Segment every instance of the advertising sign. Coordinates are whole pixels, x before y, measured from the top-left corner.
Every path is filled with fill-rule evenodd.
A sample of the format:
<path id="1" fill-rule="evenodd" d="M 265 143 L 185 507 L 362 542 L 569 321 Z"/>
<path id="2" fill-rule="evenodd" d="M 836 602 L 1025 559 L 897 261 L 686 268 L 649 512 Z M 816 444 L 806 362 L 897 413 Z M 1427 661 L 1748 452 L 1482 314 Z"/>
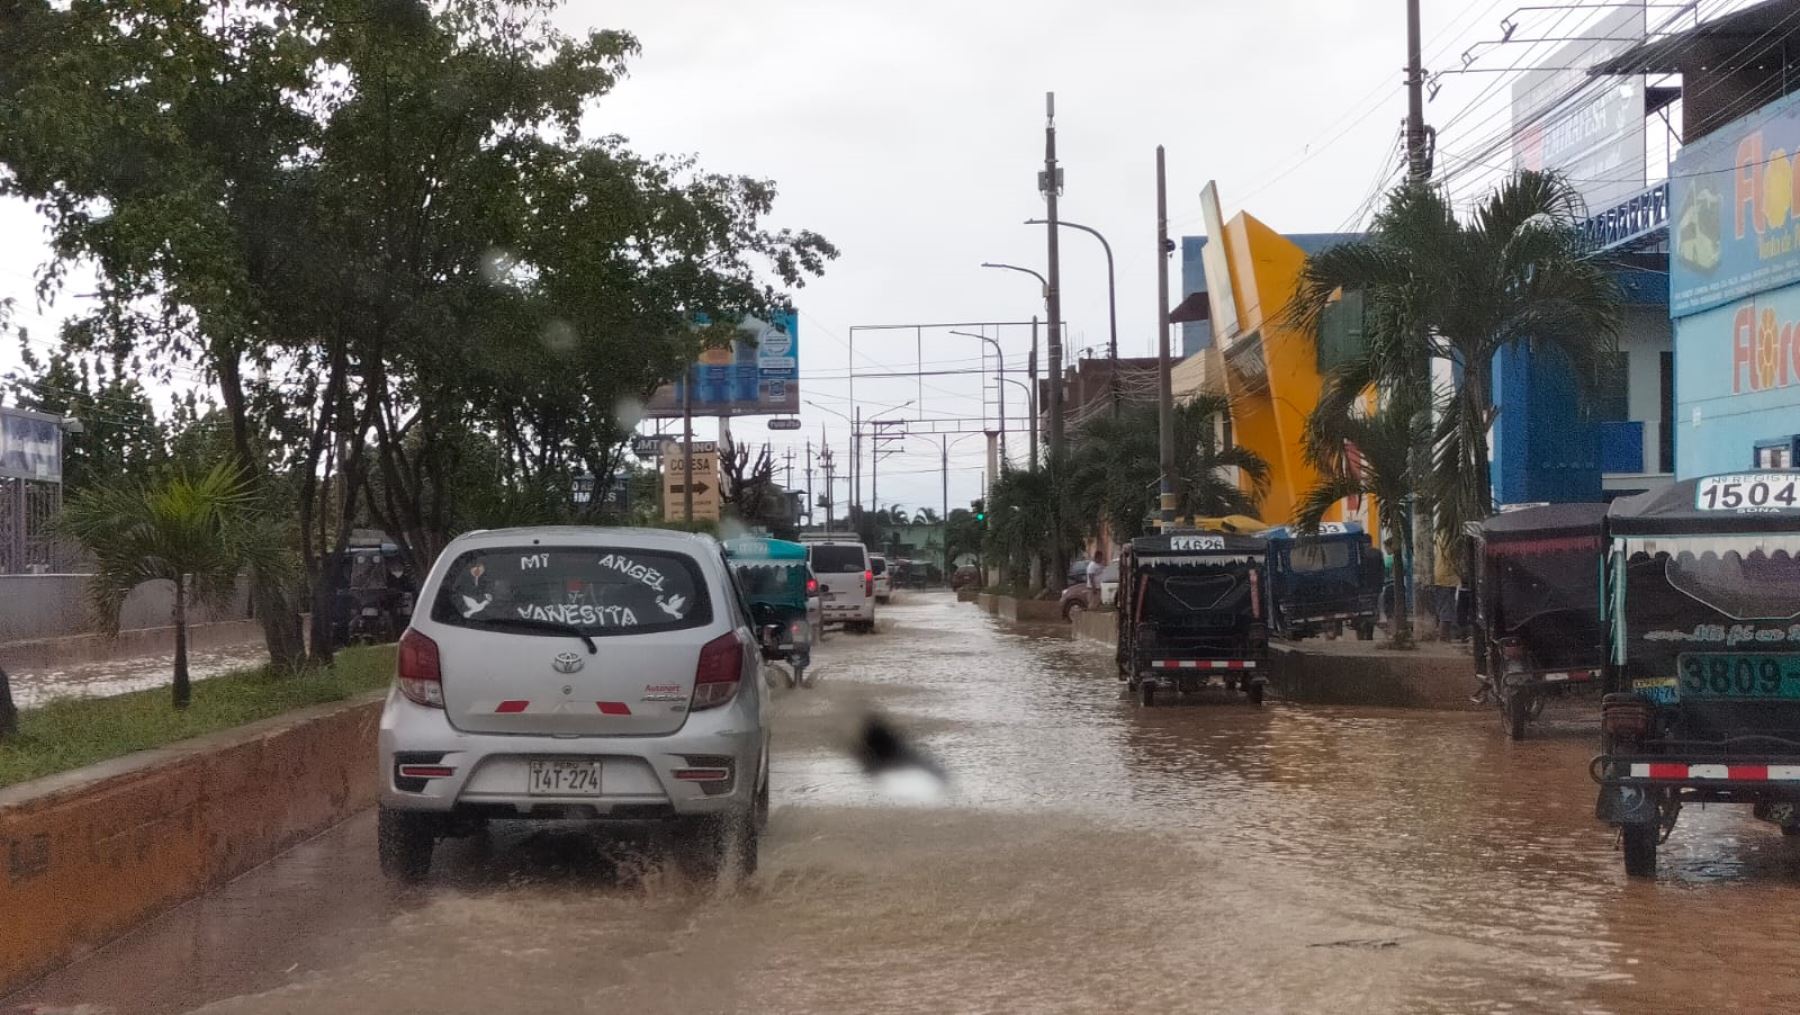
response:
<path id="1" fill-rule="evenodd" d="M 60 416 L 12 408 L 0 408 L 0 477 L 60 483 L 62 479 L 62 433 Z"/>
<path id="2" fill-rule="evenodd" d="M 1800 153 L 1800 93 L 1783 98 L 1683 149 L 1671 166 L 1671 317 L 1681 317 L 1800 281 L 1800 210 L 1797 205 L 1795 153 Z"/>
<path id="3" fill-rule="evenodd" d="M 689 373 L 693 383 L 692 410 L 695 415 L 714 416 L 795 414 L 799 409 L 797 315 L 788 311 L 767 322 L 749 317 L 738 323 L 738 337 L 730 347 L 706 350 Z M 649 418 L 667 418 L 683 416 L 684 380 L 678 380 L 655 391 L 645 411 Z"/>
<path id="4" fill-rule="evenodd" d="M 1208 240 L 1201 251 L 1202 264 L 1211 311 L 1211 323 L 1216 345 L 1225 349 L 1238 334 L 1239 324 L 1225 243 L 1225 229 L 1215 181 L 1208 181 L 1201 193 L 1201 203 Z"/>
<path id="5" fill-rule="evenodd" d="M 1606 209 L 1646 189 L 1645 79 L 1642 75 L 1589 77 L 1585 69 L 1623 52 L 1646 38 L 1645 6 L 1640 4 L 1622 4 L 1547 57 L 1542 69 L 1521 73 L 1512 91 L 1514 169 L 1555 170 L 1568 177 L 1592 212 Z"/>
<path id="6" fill-rule="evenodd" d="M 691 473 L 693 514 L 694 520 L 717 520 L 720 516 L 721 502 L 719 456 L 716 449 L 701 450 L 696 441 Z M 684 519 L 685 489 L 689 480 L 679 442 L 666 445 L 663 460 L 663 499 L 665 520 L 680 520 Z"/>

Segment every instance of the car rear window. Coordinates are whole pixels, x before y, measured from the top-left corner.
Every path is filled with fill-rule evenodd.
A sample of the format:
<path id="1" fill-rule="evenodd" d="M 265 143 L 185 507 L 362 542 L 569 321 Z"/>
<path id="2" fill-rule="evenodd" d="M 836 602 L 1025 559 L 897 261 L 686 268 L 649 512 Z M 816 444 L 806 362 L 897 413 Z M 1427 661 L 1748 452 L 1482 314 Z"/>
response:
<path id="1" fill-rule="evenodd" d="M 883 575 L 887 570 L 887 564 L 886 560 L 880 557 L 870 557 L 870 569 L 873 575 Z"/>
<path id="2" fill-rule="evenodd" d="M 628 548 L 520 546 L 474 550 L 459 555 L 446 571 L 434 599 L 431 617 L 435 622 L 462 627 L 495 629 L 510 633 L 556 635 L 555 630 L 533 629 L 534 624 L 568 624 L 593 637 L 650 633 L 700 626 L 711 622 L 711 605 L 705 582 L 695 561 L 684 554 Z"/>
<path id="3" fill-rule="evenodd" d="M 859 573 L 867 569 L 867 557 L 864 548 L 854 545 L 816 545 L 811 548 L 813 571 L 820 574 Z"/>

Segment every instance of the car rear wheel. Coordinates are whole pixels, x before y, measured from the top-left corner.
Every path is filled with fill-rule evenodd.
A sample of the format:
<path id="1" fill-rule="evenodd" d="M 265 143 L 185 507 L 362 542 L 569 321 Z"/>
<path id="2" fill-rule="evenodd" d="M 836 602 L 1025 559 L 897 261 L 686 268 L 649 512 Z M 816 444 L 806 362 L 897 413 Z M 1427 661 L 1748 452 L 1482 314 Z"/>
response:
<path id="1" fill-rule="evenodd" d="M 715 883 L 724 872 L 729 858 L 736 857 L 741 875 L 746 877 L 756 872 L 760 836 L 754 805 L 751 810 L 725 815 L 710 815 L 679 820 L 674 831 L 676 860 L 685 875 L 692 880 L 704 884 Z"/>
<path id="2" fill-rule="evenodd" d="M 1139 699 L 1142 706 L 1147 708 L 1154 707 L 1156 694 L 1156 685 L 1148 680 L 1140 682 L 1138 687 Z"/>
<path id="3" fill-rule="evenodd" d="M 1656 872 L 1656 856 L 1658 847 L 1659 827 L 1656 822 L 1634 822 L 1622 826 L 1622 838 L 1625 868 L 1629 877 L 1653 877 Z"/>
<path id="4" fill-rule="evenodd" d="M 437 830 L 436 815 L 418 812 L 391 809 L 383 807 L 378 809 L 378 853 L 381 870 L 387 877 L 404 881 L 422 880 L 429 873 Z"/>
<path id="5" fill-rule="evenodd" d="M 1259 706 L 1264 703 L 1265 695 L 1265 684 L 1259 681 L 1250 683 L 1246 689 L 1248 699 L 1251 704 Z"/>
<path id="6" fill-rule="evenodd" d="M 1063 609 L 1063 619 L 1068 622 L 1072 622 L 1080 615 L 1084 612 L 1086 608 L 1084 604 L 1078 600 L 1071 600 Z"/>

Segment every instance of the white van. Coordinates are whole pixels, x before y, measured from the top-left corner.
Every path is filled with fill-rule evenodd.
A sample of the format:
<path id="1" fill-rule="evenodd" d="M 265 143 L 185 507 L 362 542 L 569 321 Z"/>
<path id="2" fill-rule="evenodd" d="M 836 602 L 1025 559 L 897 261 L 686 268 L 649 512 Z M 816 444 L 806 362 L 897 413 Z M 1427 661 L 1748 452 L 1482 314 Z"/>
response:
<path id="1" fill-rule="evenodd" d="M 858 541 L 830 539 L 806 542 L 809 563 L 819 584 L 823 623 L 840 624 L 847 629 L 872 632 L 875 624 L 876 591 L 870 556 L 865 545 Z"/>

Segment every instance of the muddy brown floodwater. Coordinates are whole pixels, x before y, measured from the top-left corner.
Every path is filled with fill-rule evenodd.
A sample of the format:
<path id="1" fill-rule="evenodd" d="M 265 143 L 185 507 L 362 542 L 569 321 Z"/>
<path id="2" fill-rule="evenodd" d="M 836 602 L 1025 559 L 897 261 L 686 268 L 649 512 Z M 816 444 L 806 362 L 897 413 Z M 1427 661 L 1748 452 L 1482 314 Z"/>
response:
<path id="1" fill-rule="evenodd" d="M 0 1004 L 0 1011 L 277 1013 L 1218 1011 L 1225 1012 L 1650 1012 L 1793 1011 L 1800 1002 L 1800 954 L 1791 937 L 1800 912 L 1800 852 L 1735 808 L 1691 809 L 1663 853 L 1660 879 L 1628 884 L 1608 832 L 1591 819 L 1593 729 L 1552 715 L 1522 744 L 1509 743 L 1488 714 L 1356 710 L 1209 701 L 1143 710 L 1121 697 L 1106 654 L 1068 642 L 1060 631 L 1013 629 L 941 594 L 909 594 L 884 611 L 877 635 L 834 634 L 817 655 L 818 687 L 779 695 L 773 816 L 757 878 L 709 892 L 681 882 L 649 833 L 498 826 L 487 838 L 445 844 L 427 885 L 392 888 L 376 872 L 372 813 L 349 821 Z M 884 710 L 943 761 L 955 780 L 943 799 L 893 798 L 863 777 L 840 747 L 846 731 L 866 708 Z"/>

